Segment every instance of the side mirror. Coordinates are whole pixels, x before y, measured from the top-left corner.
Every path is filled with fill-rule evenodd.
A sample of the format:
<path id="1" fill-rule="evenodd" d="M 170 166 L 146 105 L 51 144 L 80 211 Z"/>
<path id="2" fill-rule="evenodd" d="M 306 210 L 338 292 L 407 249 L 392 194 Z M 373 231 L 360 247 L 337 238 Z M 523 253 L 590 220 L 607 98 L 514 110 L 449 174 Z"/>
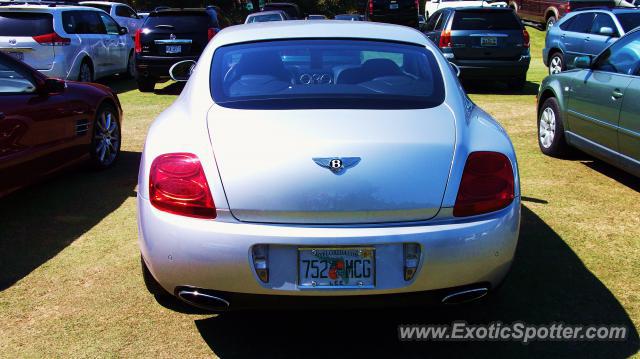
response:
<path id="1" fill-rule="evenodd" d="M 584 69 L 589 69 L 591 66 L 591 58 L 588 56 L 580 56 L 575 58 L 574 63 L 574 67 Z"/>
<path id="2" fill-rule="evenodd" d="M 129 33 L 128 28 L 126 27 L 119 27 L 119 34 L 121 35 L 125 35 Z"/>
<path id="3" fill-rule="evenodd" d="M 196 62 L 192 60 L 185 60 L 177 63 L 172 66 L 169 71 L 170 77 L 174 80 L 180 82 L 187 82 L 196 66 Z"/>
<path id="4" fill-rule="evenodd" d="M 601 27 L 599 30 L 599 34 L 605 36 L 611 36 L 614 34 L 614 30 L 610 27 Z"/>
<path id="5" fill-rule="evenodd" d="M 53 78 L 46 78 L 40 90 L 43 95 L 50 95 L 59 94 L 65 91 L 66 87 L 66 83 L 64 80 Z"/>
<path id="6" fill-rule="evenodd" d="M 449 62 L 449 63 L 451 67 L 455 73 L 457 77 L 459 77 L 461 72 L 461 71 L 458 65 L 454 64 L 453 62 Z"/>

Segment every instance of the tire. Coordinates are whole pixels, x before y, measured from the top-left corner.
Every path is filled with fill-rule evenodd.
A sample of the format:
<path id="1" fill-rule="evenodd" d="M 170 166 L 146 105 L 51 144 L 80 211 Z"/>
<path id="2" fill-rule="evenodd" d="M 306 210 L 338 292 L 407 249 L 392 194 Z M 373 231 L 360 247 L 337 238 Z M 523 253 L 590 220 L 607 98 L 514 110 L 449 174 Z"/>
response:
<path id="1" fill-rule="evenodd" d="M 141 268 L 143 280 L 147 290 L 150 293 L 156 297 L 171 297 L 171 294 L 164 289 L 157 281 L 153 276 L 149 270 L 141 254 L 140 258 L 141 264 Z"/>
<path id="2" fill-rule="evenodd" d="M 135 58 L 133 52 L 131 52 L 128 59 L 126 71 L 121 74 L 124 77 L 128 79 L 135 78 L 136 74 L 135 62 Z"/>
<path id="3" fill-rule="evenodd" d="M 90 150 L 91 166 L 96 169 L 101 170 L 111 167 L 117 160 L 120 154 L 121 142 L 121 134 L 120 121 L 117 110 L 111 104 L 104 104 L 98 110 L 94 122 L 92 140 Z"/>
<path id="4" fill-rule="evenodd" d="M 564 131 L 562 116 L 557 100 L 553 96 L 544 102 L 540 109 L 537 123 L 538 127 L 538 141 L 541 151 L 546 155 L 554 157 L 561 157 L 567 153 L 567 146 Z"/>
<path id="5" fill-rule="evenodd" d="M 513 79 L 511 79 L 507 84 L 508 88 L 513 91 L 521 91 L 524 89 L 526 82 L 526 75 L 523 75 L 517 78 Z"/>
<path id="6" fill-rule="evenodd" d="M 552 54 L 549 59 L 549 75 L 556 74 L 566 70 L 566 65 L 564 59 L 563 53 L 559 51 L 553 53 Z"/>
<path id="7" fill-rule="evenodd" d="M 144 93 L 153 92 L 154 92 L 155 88 L 155 79 L 149 78 L 138 78 L 137 83 L 139 91 Z"/>
<path id="8" fill-rule="evenodd" d="M 552 27 L 554 26 L 557 21 L 557 20 L 555 16 L 556 15 L 552 15 L 548 18 L 547 18 L 545 30 L 547 30 L 547 31 Z"/>
<path id="9" fill-rule="evenodd" d="M 81 82 L 93 82 L 94 78 L 93 73 L 93 69 L 90 62 L 89 61 L 85 59 L 81 64 L 78 76 L 78 81 Z"/>

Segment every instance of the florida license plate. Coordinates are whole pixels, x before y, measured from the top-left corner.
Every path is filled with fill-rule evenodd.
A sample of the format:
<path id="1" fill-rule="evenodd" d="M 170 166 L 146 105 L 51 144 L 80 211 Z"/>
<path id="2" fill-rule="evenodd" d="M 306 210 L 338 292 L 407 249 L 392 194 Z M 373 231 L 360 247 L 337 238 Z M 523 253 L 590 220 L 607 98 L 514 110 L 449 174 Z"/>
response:
<path id="1" fill-rule="evenodd" d="M 375 247 L 358 247 L 342 248 L 298 248 L 298 286 L 305 288 L 374 288 L 376 275 L 375 268 Z"/>
<path id="2" fill-rule="evenodd" d="M 168 54 L 177 54 L 182 52 L 182 47 L 179 45 L 167 45 L 165 51 Z"/>
<path id="3" fill-rule="evenodd" d="M 495 37 L 481 37 L 481 46 L 497 46 L 497 38 Z"/>

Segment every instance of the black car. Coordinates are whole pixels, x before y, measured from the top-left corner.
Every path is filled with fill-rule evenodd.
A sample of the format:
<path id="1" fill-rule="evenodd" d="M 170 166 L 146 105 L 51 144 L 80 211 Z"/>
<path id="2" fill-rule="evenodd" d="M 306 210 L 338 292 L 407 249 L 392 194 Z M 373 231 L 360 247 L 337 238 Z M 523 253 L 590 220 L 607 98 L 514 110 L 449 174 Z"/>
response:
<path id="1" fill-rule="evenodd" d="M 419 29 L 419 22 L 418 18 L 419 14 L 419 4 L 418 0 L 368 0 L 365 12 L 365 21 L 383 22 L 387 23 L 403 25 Z"/>
<path id="2" fill-rule="evenodd" d="M 268 3 L 260 10 L 265 11 L 271 11 L 280 10 L 285 12 L 291 20 L 304 19 L 304 17 L 299 8 L 297 4 L 291 3 Z"/>
<path id="3" fill-rule="evenodd" d="M 425 33 L 440 49 L 448 60 L 460 69 L 460 77 L 464 80 L 473 80 L 477 79 L 506 81 L 510 88 L 516 90 L 522 89 L 526 82 L 526 75 L 530 62 L 530 39 L 528 33 L 513 10 L 509 8 L 487 7 L 468 7 L 466 8 L 447 8 L 437 11 L 430 16 L 425 28 Z"/>
<path id="4" fill-rule="evenodd" d="M 143 92 L 152 92 L 157 82 L 168 79 L 171 66 L 178 62 L 185 60 L 197 60 L 208 43 L 218 31 L 229 25 L 228 20 L 224 19 L 221 13 L 212 9 L 165 9 L 151 12 L 142 27 L 136 32 L 135 39 L 136 65 L 137 73 L 136 78 L 139 90 Z"/>

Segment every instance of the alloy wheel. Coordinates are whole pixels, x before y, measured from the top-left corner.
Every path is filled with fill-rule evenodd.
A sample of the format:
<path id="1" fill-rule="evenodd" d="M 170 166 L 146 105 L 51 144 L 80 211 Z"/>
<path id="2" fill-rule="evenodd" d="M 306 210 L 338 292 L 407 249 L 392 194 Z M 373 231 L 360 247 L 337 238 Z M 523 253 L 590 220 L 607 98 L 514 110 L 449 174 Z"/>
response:
<path id="1" fill-rule="evenodd" d="M 120 133 L 118 123 L 113 113 L 108 110 L 106 110 L 101 113 L 96 122 L 96 127 L 94 139 L 96 144 L 95 149 L 95 156 L 101 165 L 105 167 L 111 165 L 118 155 L 120 140 Z"/>
<path id="2" fill-rule="evenodd" d="M 558 56 L 553 56 L 550 62 L 549 71 L 550 74 L 557 74 L 561 72 L 562 72 L 562 59 Z"/>
<path id="3" fill-rule="evenodd" d="M 86 62 L 81 65 L 79 77 L 79 81 L 82 82 L 91 82 L 92 80 L 92 76 L 90 67 Z"/>
<path id="4" fill-rule="evenodd" d="M 556 125 L 556 118 L 555 113 L 552 108 L 548 107 L 544 109 L 541 115 L 539 129 L 539 136 L 540 142 L 544 148 L 550 148 L 553 142 L 555 137 Z"/>

